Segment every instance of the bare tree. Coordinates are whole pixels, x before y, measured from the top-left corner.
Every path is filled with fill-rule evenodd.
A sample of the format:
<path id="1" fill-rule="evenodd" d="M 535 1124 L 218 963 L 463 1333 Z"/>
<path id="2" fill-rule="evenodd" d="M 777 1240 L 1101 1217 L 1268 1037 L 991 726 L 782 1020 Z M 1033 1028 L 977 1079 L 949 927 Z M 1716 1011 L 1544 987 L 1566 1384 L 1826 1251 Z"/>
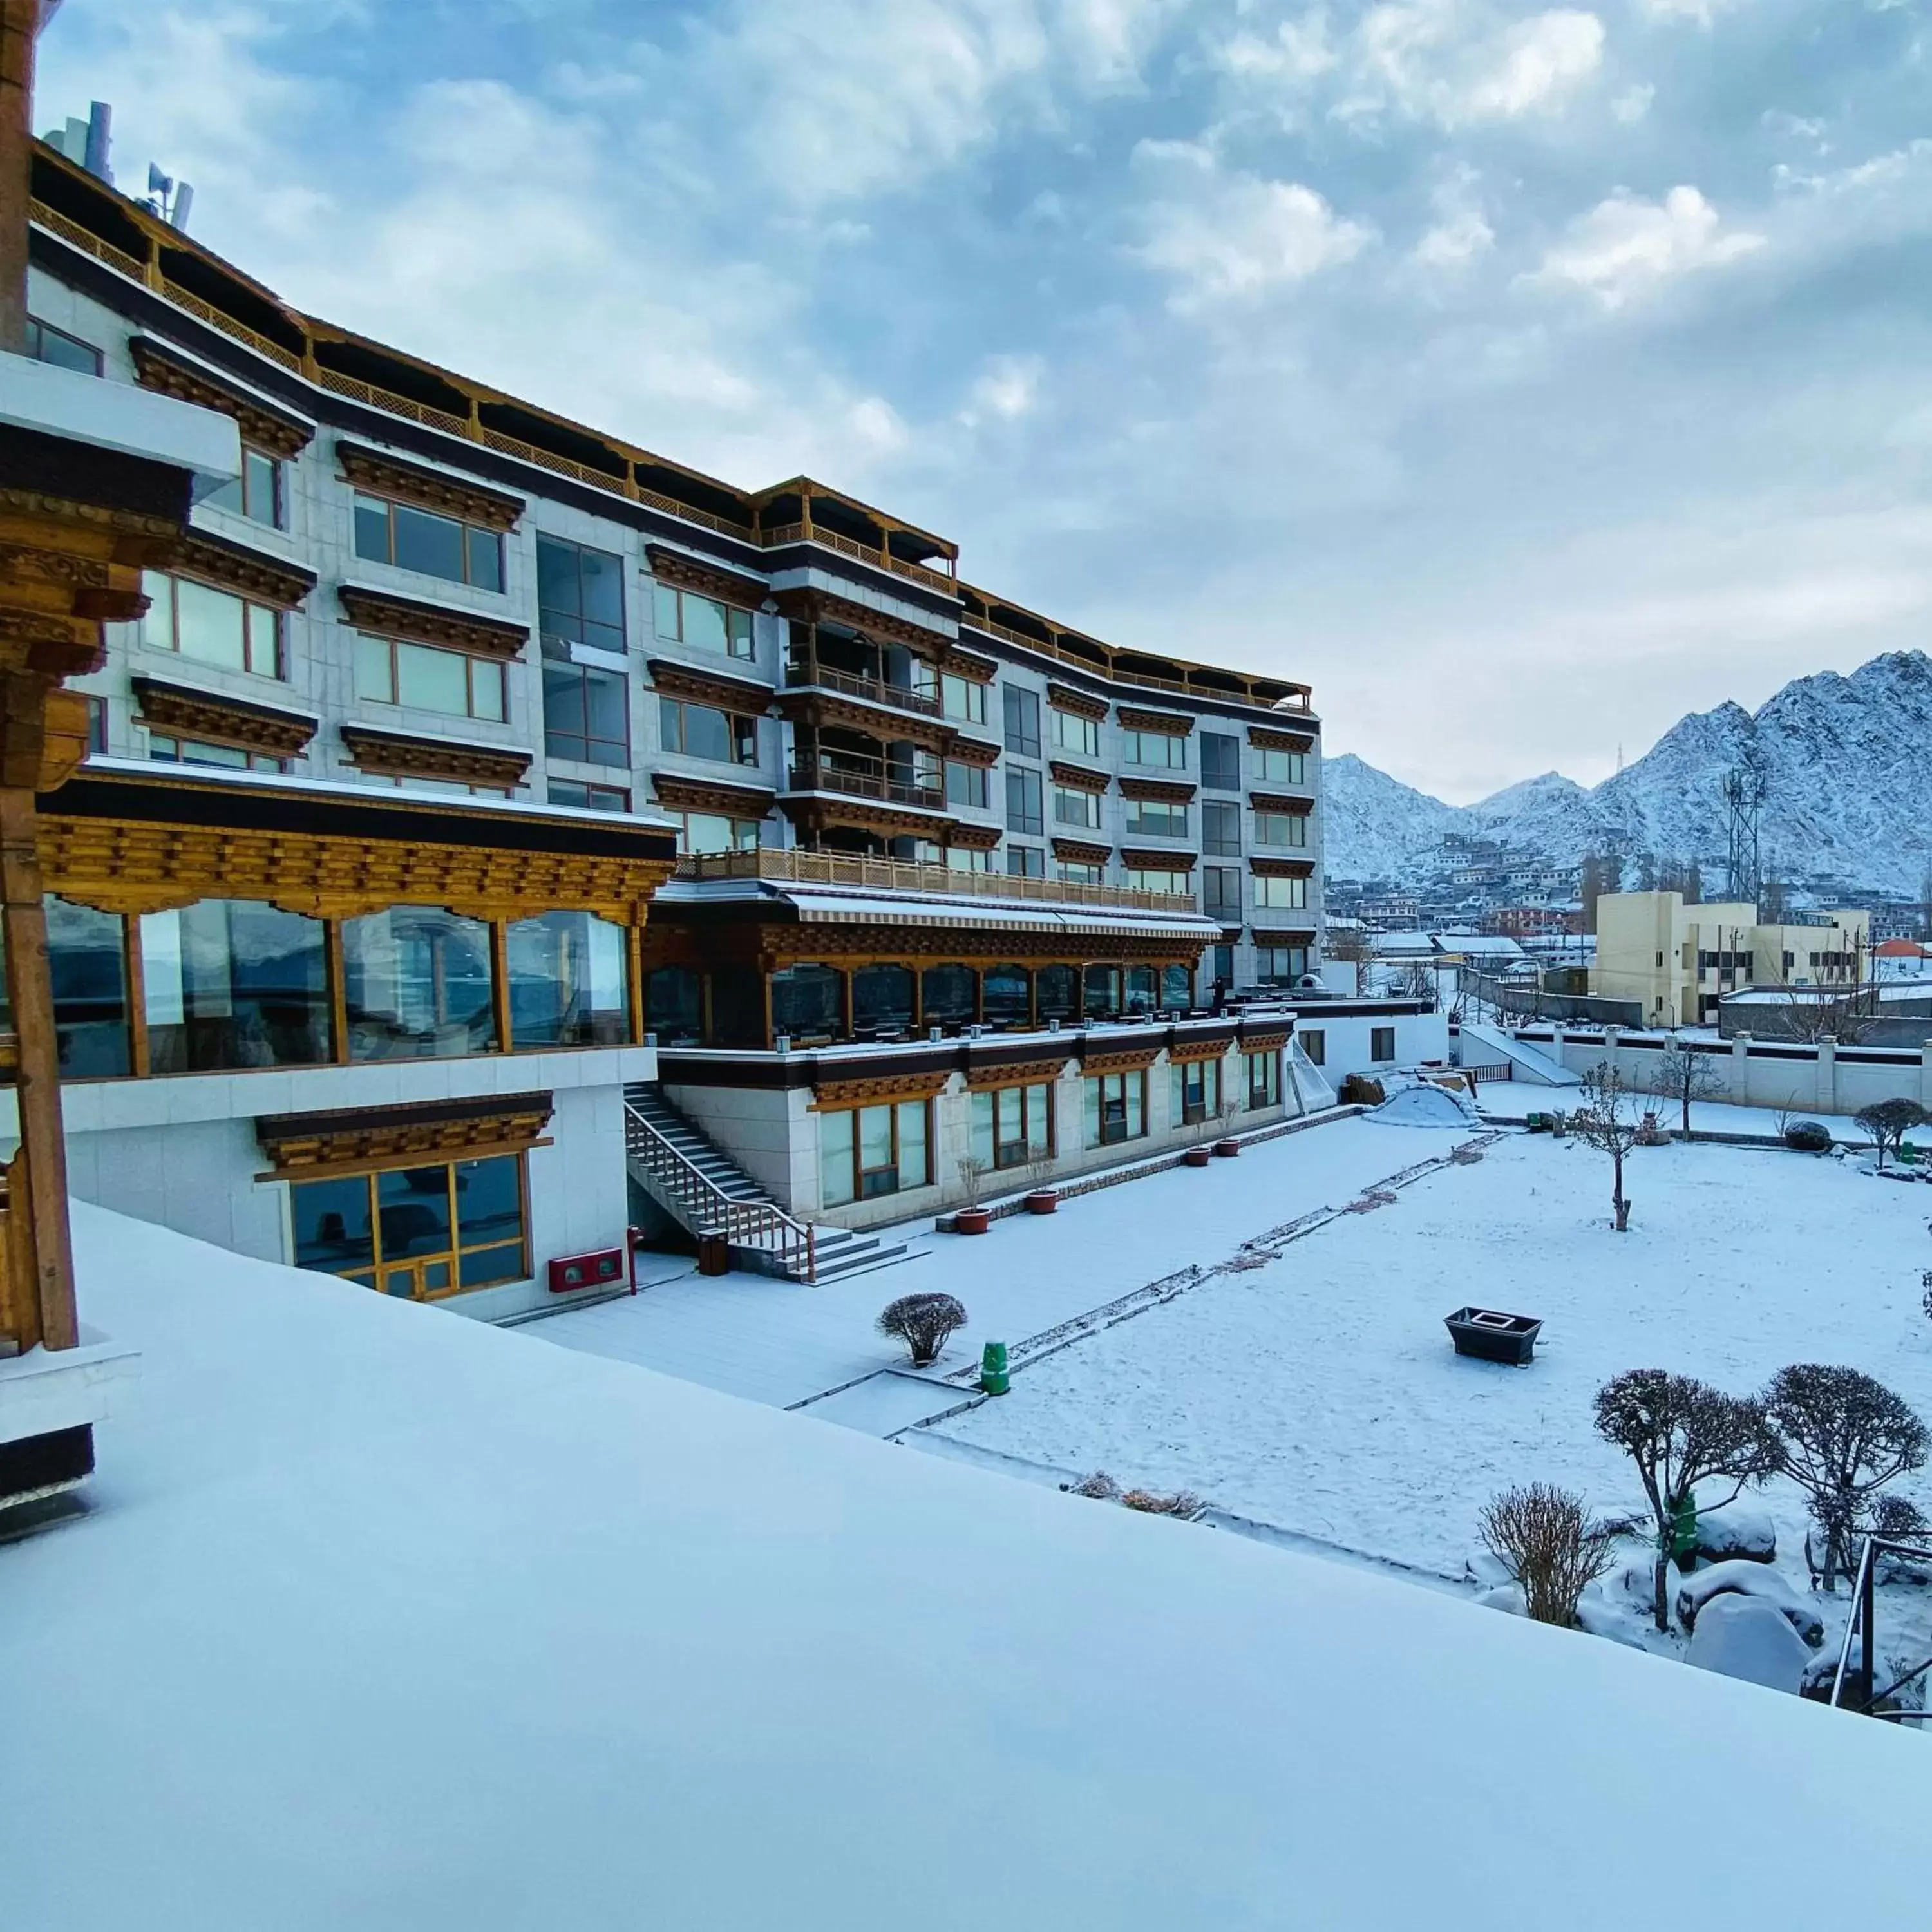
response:
<path id="1" fill-rule="evenodd" d="M 1624 1193 L 1624 1162 L 1642 1130 L 1641 1117 L 1620 1071 L 1604 1060 L 1584 1076 L 1581 1084 L 1585 1105 L 1569 1115 L 1568 1126 L 1581 1140 L 1610 1156 L 1613 1168 L 1613 1224 L 1616 1232 L 1628 1232 L 1631 1203 Z"/>
<path id="2" fill-rule="evenodd" d="M 1595 1398 L 1595 1424 L 1600 1435 L 1633 1457 L 1657 1528 L 1654 1612 L 1658 1630 L 1668 1630 L 1667 1570 L 1676 1524 L 1685 1512 L 1696 1509 L 1695 1486 L 1700 1481 L 1727 1480 L 1732 1484 L 1728 1496 L 1705 1507 L 1718 1508 L 1734 1500 L 1749 1483 L 1763 1480 L 1779 1467 L 1780 1451 L 1760 1402 L 1732 1396 L 1692 1378 L 1654 1369 L 1626 1372 L 1603 1386 Z"/>
<path id="3" fill-rule="evenodd" d="M 944 1293 L 926 1292 L 902 1297 L 890 1304 L 878 1316 L 876 1325 L 880 1334 L 904 1341 L 908 1347 L 914 1366 L 930 1366 L 952 1332 L 966 1324 L 968 1313 L 958 1300 Z"/>
<path id="4" fill-rule="evenodd" d="M 1330 926 L 1324 935 L 1324 945 L 1328 958 L 1353 965 L 1356 994 L 1360 996 L 1366 992 L 1373 953 L 1372 942 L 1365 928 L 1358 926 Z"/>
<path id="5" fill-rule="evenodd" d="M 1932 1442 L 1924 1424 L 1902 1399 L 1868 1376 L 1849 1367 L 1804 1364 L 1787 1366 L 1774 1376 L 1765 1398 L 1766 1414 L 1779 1443 L 1779 1468 L 1804 1491 L 1823 1546 L 1820 1568 L 1824 1590 L 1833 1592 L 1838 1574 L 1852 1574 L 1853 1543 L 1876 1492 L 1900 1475 L 1923 1466 Z"/>
<path id="6" fill-rule="evenodd" d="M 1624 1522 L 1591 1520 L 1580 1498 L 1563 1490 L 1539 1484 L 1508 1490 L 1494 1497 L 1482 1513 L 1479 1526 L 1485 1544 L 1523 1588 L 1526 1610 L 1532 1618 L 1568 1628 L 1576 1624 L 1578 1604 L 1584 1588 L 1606 1572 L 1614 1558 L 1614 1542 L 1628 1527 Z"/>
<path id="7" fill-rule="evenodd" d="M 1861 1109 L 1853 1117 L 1854 1123 L 1871 1137 L 1876 1152 L 1878 1168 L 1882 1171 L 1888 1148 L 1895 1150 L 1906 1132 L 1932 1120 L 1932 1116 L 1916 1102 L 1901 1097 L 1878 1102 Z"/>
<path id="8" fill-rule="evenodd" d="M 1708 1100 L 1724 1086 L 1712 1056 L 1672 1032 L 1669 1043 L 1652 1070 L 1651 1090 L 1663 1097 L 1678 1101 L 1681 1106 L 1682 1132 L 1687 1138 L 1691 1130 L 1690 1109 L 1693 1100 Z"/>
<path id="9" fill-rule="evenodd" d="M 981 1204 L 981 1196 L 984 1179 L 988 1170 L 988 1163 L 976 1156 L 968 1156 L 958 1162 L 957 1170 L 963 1198 L 961 1204 L 969 1209 L 976 1208 Z"/>

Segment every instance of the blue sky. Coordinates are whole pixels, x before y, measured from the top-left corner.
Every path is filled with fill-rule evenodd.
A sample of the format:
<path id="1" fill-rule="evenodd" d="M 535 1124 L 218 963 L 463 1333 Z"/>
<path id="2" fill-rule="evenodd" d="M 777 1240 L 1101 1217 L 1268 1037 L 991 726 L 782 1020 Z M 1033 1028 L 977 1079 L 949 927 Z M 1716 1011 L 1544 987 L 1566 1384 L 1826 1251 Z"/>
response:
<path id="1" fill-rule="evenodd" d="M 1932 0 L 1610 0 L 1548 8 L 1479 0 L 67 0 L 40 47 L 40 123 L 111 100 L 121 180 L 138 187 L 151 158 L 196 184 L 195 232 L 298 304 L 751 487 L 806 470 L 959 541 L 970 578 L 1105 638 L 1309 680 L 1338 748 L 1460 801 L 1553 766 L 1592 782 L 1681 715 L 1932 636 Z"/>

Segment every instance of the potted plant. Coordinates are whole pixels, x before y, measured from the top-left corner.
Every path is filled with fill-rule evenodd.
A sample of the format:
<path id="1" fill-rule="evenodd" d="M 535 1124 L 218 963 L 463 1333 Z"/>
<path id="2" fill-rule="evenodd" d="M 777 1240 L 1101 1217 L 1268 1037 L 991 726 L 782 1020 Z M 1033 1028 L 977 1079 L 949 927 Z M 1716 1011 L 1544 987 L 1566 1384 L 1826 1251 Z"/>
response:
<path id="1" fill-rule="evenodd" d="M 1221 1137 L 1215 1141 L 1213 1148 L 1214 1155 L 1222 1157 L 1235 1157 L 1240 1153 L 1240 1142 L 1232 1136 L 1232 1126 L 1239 1110 L 1238 1100 L 1231 1094 L 1223 1099 L 1218 1112 L 1218 1120 L 1221 1130 Z"/>
<path id="2" fill-rule="evenodd" d="M 1060 1198 L 1058 1190 L 1048 1184 L 1052 1168 L 1052 1156 L 1045 1153 L 1028 1162 L 1026 1172 L 1030 1189 L 1024 1197 L 1024 1205 L 1031 1214 L 1047 1214 L 1056 1212 Z"/>
<path id="3" fill-rule="evenodd" d="M 980 1204 L 980 1184 L 985 1170 L 983 1163 L 970 1156 L 959 1162 L 960 1180 L 964 1198 L 962 1204 L 955 1210 L 952 1221 L 952 1232 L 964 1235 L 981 1235 L 988 1232 L 991 1219 L 990 1211 Z"/>

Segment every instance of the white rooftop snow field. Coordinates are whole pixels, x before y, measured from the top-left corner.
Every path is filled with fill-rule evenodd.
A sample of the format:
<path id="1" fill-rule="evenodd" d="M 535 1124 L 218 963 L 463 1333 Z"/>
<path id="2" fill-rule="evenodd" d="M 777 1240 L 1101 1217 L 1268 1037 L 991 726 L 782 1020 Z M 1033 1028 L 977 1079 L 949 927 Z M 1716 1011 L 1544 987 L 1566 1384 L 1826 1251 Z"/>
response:
<path id="1" fill-rule="evenodd" d="M 1825 1923 L 1843 1912 L 1847 1873 L 1875 1922 L 1918 1915 L 1932 1763 L 1922 1738 L 1344 1568 L 979 1473 L 652 1375 L 76 1206 L 84 1310 L 145 1353 L 143 1410 L 103 1429 L 91 1519 L 0 1549 L 5 1922 L 11 1932 L 262 1932 L 788 1928 L 793 1932 L 1279 1927 L 1484 1932 L 1520 1916 L 1526 1870 L 1558 1886 L 1565 1932 L 1625 1932 L 1630 1890 L 1604 1850 L 1699 1841 L 1762 1852 L 1676 1864 L 1670 1915 L 1712 1925 Z"/>

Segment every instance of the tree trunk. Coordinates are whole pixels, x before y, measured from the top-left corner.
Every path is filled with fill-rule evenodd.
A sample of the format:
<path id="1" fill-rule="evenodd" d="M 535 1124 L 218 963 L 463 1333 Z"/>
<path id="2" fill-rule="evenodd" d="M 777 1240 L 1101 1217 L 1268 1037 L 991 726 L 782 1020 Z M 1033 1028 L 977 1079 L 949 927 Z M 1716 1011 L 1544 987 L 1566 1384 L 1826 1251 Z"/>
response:
<path id="1" fill-rule="evenodd" d="M 1688 1142 L 1691 1130 L 1690 1114 L 1690 1092 L 1687 1086 L 1682 1096 L 1682 1131 L 1684 1138 Z"/>
<path id="2" fill-rule="evenodd" d="M 1623 1193 L 1623 1160 L 1621 1153 L 1614 1153 L 1613 1156 L 1613 1206 L 1615 1231 L 1622 1233 L 1628 1231 L 1630 1204 Z"/>
<path id="3" fill-rule="evenodd" d="M 1660 1543 L 1654 1571 L 1654 1610 L 1656 1630 L 1660 1634 L 1667 1634 L 1670 1629 L 1667 1577 L 1670 1559 Z M 1663 1534 L 1667 1538 L 1670 1532 L 1666 1530 Z"/>

